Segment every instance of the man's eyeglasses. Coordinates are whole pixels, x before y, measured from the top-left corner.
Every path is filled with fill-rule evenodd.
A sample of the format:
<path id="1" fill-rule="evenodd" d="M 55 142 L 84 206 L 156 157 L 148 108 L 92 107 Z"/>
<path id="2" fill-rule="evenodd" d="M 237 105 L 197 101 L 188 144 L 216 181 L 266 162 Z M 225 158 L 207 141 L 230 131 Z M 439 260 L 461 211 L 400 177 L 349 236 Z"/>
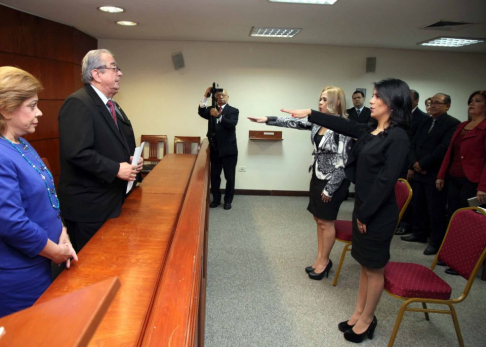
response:
<path id="1" fill-rule="evenodd" d="M 120 67 L 116 66 L 117 67 L 108 67 L 104 66 L 100 66 L 95 69 L 109 69 L 114 71 L 115 73 L 120 72 L 122 71 Z"/>
<path id="2" fill-rule="evenodd" d="M 446 102 L 436 101 L 434 100 L 430 102 L 430 105 L 443 105 L 447 104 Z"/>

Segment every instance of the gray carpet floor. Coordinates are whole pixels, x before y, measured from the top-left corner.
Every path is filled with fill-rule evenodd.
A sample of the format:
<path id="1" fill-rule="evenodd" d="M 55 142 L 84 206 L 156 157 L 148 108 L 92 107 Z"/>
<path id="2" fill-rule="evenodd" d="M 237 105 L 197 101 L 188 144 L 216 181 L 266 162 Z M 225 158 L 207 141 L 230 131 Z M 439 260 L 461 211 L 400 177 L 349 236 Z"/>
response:
<path id="1" fill-rule="evenodd" d="M 328 279 L 320 281 L 310 280 L 303 269 L 314 261 L 316 253 L 316 225 L 310 213 L 306 210 L 308 198 L 302 197 L 235 196 L 232 210 L 226 211 L 220 207 L 210 210 L 206 321 L 205 332 L 205 344 L 210 347 L 241 346 L 351 346 L 337 329 L 337 323 L 348 319 L 355 307 L 359 277 L 359 265 L 348 252 L 337 286 L 333 287 L 332 282 L 343 245 L 337 241 L 330 256 L 334 264 Z M 452 319 L 447 315 L 431 314 L 431 320 L 427 323 L 423 314 L 410 312 L 405 315 L 394 346 L 418 346 L 437 347 L 458 346 Z M 478 276 L 467 299 L 456 307 L 462 332 L 466 346 L 486 346 L 486 282 L 481 281 Z M 361 346 L 387 346 L 388 341 L 401 303 L 384 292 L 376 312 L 378 323 L 373 340 L 365 340 Z M 434 257 L 423 255 L 424 244 L 404 242 L 395 236 L 391 246 L 392 260 L 418 263 L 429 267 Z M 436 267 L 435 272 L 449 283 L 453 289 L 453 296 L 459 296 L 466 282 L 462 277 L 444 274 L 444 267 Z M 353 200 L 344 201 L 338 218 L 350 220 Z"/>

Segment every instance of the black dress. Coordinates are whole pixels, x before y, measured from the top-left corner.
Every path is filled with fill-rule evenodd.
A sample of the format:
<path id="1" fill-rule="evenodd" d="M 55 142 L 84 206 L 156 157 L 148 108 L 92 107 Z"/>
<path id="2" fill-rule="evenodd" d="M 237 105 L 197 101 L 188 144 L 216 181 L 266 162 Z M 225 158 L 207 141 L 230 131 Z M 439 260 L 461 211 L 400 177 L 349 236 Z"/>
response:
<path id="1" fill-rule="evenodd" d="M 353 240 L 352 255 L 361 265 L 371 268 L 384 268 L 390 257 L 390 244 L 398 219 L 399 212 L 394 192 L 394 187 L 408 154 L 409 148 L 409 140 L 406 130 L 399 127 L 394 127 L 375 136 L 369 133 L 373 130 L 367 125 L 313 111 L 308 120 L 338 132 L 358 139 L 349 155 L 345 171 L 348 178 L 356 184 L 356 196 L 353 214 Z M 367 233 L 361 234 L 358 230 L 356 221 L 358 218 L 367 228 Z"/>
<path id="2" fill-rule="evenodd" d="M 312 166 L 312 177 L 310 183 L 310 196 L 307 210 L 316 217 L 323 220 L 336 220 L 340 206 L 347 196 L 347 192 L 350 184 L 349 180 L 344 179 L 338 189 L 334 193 L 330 202 L 322 202 L 322 193 L 328 182 L 328 180 L 321 180 L 316 176 L 315 167 L 315 162 Z M 319 144 L 324 136 L 317 133 L 314 137 L 314 143 Z"/>

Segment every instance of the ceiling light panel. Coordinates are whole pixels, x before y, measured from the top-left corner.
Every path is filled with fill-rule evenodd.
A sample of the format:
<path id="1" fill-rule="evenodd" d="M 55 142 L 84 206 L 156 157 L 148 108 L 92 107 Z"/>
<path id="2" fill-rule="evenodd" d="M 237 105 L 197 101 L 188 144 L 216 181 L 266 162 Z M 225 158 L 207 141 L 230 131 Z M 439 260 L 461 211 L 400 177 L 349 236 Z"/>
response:
<path id="1" fill-rule="evenodd" d="M 125 11 L 123 8 L 111 6 L 102 6 L 97 8 L 100 11 L 110 13 L 121 13 Z"/>
<path id="2" fill-rule="evenodd" d="M 269 2 L 282 3 L 286 3 L 305 4 L 313 4 L 328 5 L 332 5 L 338 0 L 269 0 Z"/>
<path id="3" fill-rule="evenodd" d="M 303 28 L 265 28 L 253 27 L 250 33 L 250 36 L 257 37 L 266 37 L 287 38 L 291 38 L 298 34 L 302 29 Z"/>
<path id="4" fill-rule="evenodd" d="M 123 26 L 137 26 L 138 24 L 138 23 L 130 21 L 117 21 L 116 24 Z"/>
<path id="5" fill-rule="evenodd" d="M 418 43 L 418 44 L 423 46 L 442 47 L 460 47 L 475 44 L 484 42 L 485 41 L 481 39 L 461 38 L 454 38 L 440 37 L 435 39 L 434 39 Z"/>

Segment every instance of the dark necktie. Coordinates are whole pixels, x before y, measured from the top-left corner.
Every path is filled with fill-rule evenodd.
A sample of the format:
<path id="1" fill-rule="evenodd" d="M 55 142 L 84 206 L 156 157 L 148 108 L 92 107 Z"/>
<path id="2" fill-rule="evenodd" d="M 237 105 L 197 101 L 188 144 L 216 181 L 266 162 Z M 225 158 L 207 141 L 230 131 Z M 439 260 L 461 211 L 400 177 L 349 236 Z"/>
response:
<path id="1" fill-rule="evenodd" d="M 357 109 L 356 111 L 358 118 L 361 112 L 361 110 Z"/>
<path id="2" fill-rule="evenodd" d="M 432 130 L 436 121 L 436 119 L 434 119 L 433 118 L 432 123 L 429 129 L 428 133 L 430 133 Z"/>
<path id="3" fill-rule="evenodd" d="M 114 103 L 110 100 L 109 99 L 106 105 L 109 107 L 112 118 L 117 128 L 118 128 L 118 126 L 116 116 L 115 108 Z"/>

